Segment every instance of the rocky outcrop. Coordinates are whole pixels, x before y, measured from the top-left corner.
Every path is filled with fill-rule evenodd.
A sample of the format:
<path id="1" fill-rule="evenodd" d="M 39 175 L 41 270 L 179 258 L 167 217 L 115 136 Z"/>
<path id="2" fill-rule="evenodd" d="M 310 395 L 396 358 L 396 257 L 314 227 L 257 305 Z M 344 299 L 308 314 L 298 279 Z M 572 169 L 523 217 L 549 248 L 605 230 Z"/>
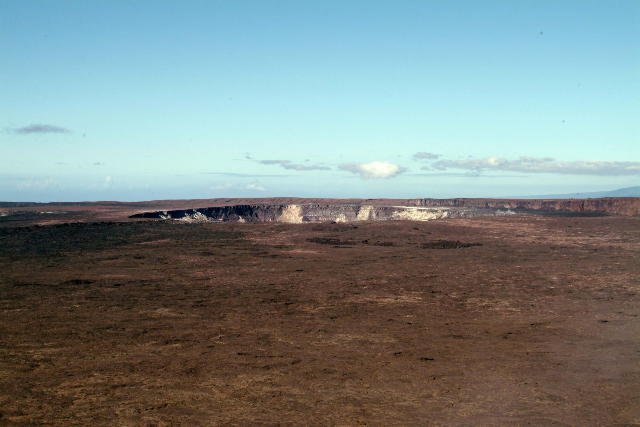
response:
<path id="1" fill-rule="evenodd" d="M 465 217 L 497 213 L 495 209 L 488 210 L 475 208 L 453 207 L 395 206 L 383 206 L 343 204 L 256 204 L 248 205 L 219 206 L 204 208 L 148 212 L 132 215 L 131 218 L 173 219 L 188 222 L 214 221 L 219 222 L 227 221 L 244 222 L 271 222 L 294 223 L 321 222 L 348 222 L 368 220 L 411 220 L 424 221 L 452 217 Z"/>
<path id="2" fill-rule="evenodd" d="M 455 199 L 418 199 L 418 206 L 445 206 L 488 209 L 506 209 L 520 212 L 559 213 L 593 215 L 607 215 L 640 216 L 640 198 L 611 198 L 589 199 L 473 199 L 457 198 Z"/>

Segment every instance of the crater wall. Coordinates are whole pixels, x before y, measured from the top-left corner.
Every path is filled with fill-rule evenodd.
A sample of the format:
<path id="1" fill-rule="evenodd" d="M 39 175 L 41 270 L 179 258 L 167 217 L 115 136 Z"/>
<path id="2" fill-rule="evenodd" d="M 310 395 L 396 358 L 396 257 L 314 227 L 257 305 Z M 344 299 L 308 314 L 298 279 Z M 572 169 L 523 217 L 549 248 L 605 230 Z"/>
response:
<path id="1" fill-rule="evenodd" d="M 159 210 L 133 214 L 131 218 L 177 219 L 185 221 L 226 221 L 302 223 L 307 222 L 345 222 L 371 220 L 416 220 L 425 221 L 450 217 L 466 217 L 484 215 L 502 215 L 516 213 L 531 213 L 545 215 L 590 216 L 617 215 L 622 216 L 640 216 L 640 198 L 563 199 L 385 199 L 310 199 L 277 198 L 273 199 L 211 199 L 207 201 L 190 201 L 194 203 L 211 202 L 211 207 Z M 183 206 L 189 201 L 180 201 Z"/>
<path id="2" fill-rule="evenodd" d="M 188 222 L 210 221 L 221 222 L 229 221 L 244 222 L 271 222 L 294 223 L 321 222 L 348 222 L 368 220 L 386 221 L 391 220 L 411 220 L 424 221 L 452 217 L 464 217 L 496 214 L 497 209 L 486 209 L 455 207 L 395 206 L 381 206 L 349 204 L 254 204 L 252 205 L 237 205 L 149 212 L 132 215 L 131 218 L 173 219 Z M 506 211 L 498 213 L 506 214 Z"/>

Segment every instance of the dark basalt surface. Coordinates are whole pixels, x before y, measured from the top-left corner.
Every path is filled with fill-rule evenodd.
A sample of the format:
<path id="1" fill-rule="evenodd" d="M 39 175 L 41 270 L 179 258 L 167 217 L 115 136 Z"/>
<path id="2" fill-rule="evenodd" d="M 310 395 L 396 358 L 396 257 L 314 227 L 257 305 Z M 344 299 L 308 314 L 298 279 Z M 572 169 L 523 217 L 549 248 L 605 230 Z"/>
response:
<path id="1" fill-rule="evenodd" d="M 7 227 L 0 231 L 0 425 L 188 425 L 309 425 L 637 425 L 640 415 L 640 373 L 638 339 L 640 332 L 640 218 L 512 215 L 449 219 L 445 221 L 373 221 L 305 224 L 216 222 L 184 224 L 171 221 L 83 222 L 67 225 Z"/>

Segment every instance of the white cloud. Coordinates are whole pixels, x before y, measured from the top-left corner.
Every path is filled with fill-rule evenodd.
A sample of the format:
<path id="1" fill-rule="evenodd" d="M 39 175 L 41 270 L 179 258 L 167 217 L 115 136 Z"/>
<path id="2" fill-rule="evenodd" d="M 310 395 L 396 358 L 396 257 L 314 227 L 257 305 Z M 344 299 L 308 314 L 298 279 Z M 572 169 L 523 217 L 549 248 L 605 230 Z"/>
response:
<path id="1" fill-rule="evenodd" d="M 634 161 L 561 161 L 548 157 L 539 158 L 535 157 L 523 157 L 513 160 L 493 156 L 485 158 L 475 159 L 450 160 L 444 159 L 436 161 L 422 168 L 426 170 L 436 170 L 459 169 L 470 171 L 474 173 L 479 173 L 485 170 L 531 173 L 550 173 L 554 174 L 610 176 L 623 175 L 640 175 L 640 162 Z"/>
<path id="2" fill-rule="evenodd" d="M 221 184 L 216 184 L 209 187 L 210 190 L 218 191 L 222 190 L 226 190 L 230 189 L 234 187 L 233 184 L 229 183 L 219 183 Z"/>
<path id="3" fill-rule="evenodd" d="M 113 182 L 113 180 L 111 176 L 106 176 L 103 184 L 104 188 L 110 188 Z"/>
<path id="4" fill-rule="evenodd" d="M 325 170 L 330 170 L 331 168 L 327 166 L 319 164 L 307 164 L 295 163 L 289 160 L 261 160 L 257 162 L 266 165 L 276 165 L 280 166 L 285 169 L 291 170 L 302 171 Z"/>
<path id="5" fill-rule="evenodd" d="M 59 188 L 59 184 L 51 178 L 46 178 L 42 179 L 31 179 L 20 181 L 16 184 L 17 190 L 48 190 L 52 189 Z"/>
<path id="6" fill-rule="evenodd" d="M 343 164 L 339 166 L 339 169 L 347 171 L 358 175 L 364 179 L 385 179 L 394 177 L 403 172 L 405 169 L 396 164 L 384 161 L 374 161 L 367 163 L 353 163 Z"/>
<path id="7" fill-rule="evenodd" d="M 262 192 L 266 191 L 266 189 L 264 187 L 257 183 L 248 183 L 245 188 L 248 190 Z"/>

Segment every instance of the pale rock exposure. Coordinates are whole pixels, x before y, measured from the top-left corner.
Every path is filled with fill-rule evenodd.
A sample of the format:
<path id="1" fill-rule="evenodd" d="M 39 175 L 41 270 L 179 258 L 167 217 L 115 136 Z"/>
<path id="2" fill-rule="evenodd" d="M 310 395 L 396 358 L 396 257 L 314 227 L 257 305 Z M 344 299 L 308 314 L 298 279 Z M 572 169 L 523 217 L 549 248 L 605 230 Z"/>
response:
<path id="1" fill-rule="evenodd" d="M 371 220 L 375 219 L 375 212 L 373 206 L 369 205 L 364 205 L 362 206 L 361 206 L 358 212 L 356 219 L 359 221 L 364 221 Z"/>
<path id="2" fill-rule="evenodd" d="M 303 221 L 302 213 L 302 209 L 300 205 L 292 205 L 294 204 L 285 206 L 277 220 L 278 222 L 289 223 L 302 223 Z"/>
<path id="3" fill-rule="evenodd" d="M 397 206 L 399 209 L 392 212 L 392 219 L 402 220 L 427 221 L 437 219 L 446 218 L 448 215 L 448 210 L 443 208 L 425 208 L 413 207 Z"/>

